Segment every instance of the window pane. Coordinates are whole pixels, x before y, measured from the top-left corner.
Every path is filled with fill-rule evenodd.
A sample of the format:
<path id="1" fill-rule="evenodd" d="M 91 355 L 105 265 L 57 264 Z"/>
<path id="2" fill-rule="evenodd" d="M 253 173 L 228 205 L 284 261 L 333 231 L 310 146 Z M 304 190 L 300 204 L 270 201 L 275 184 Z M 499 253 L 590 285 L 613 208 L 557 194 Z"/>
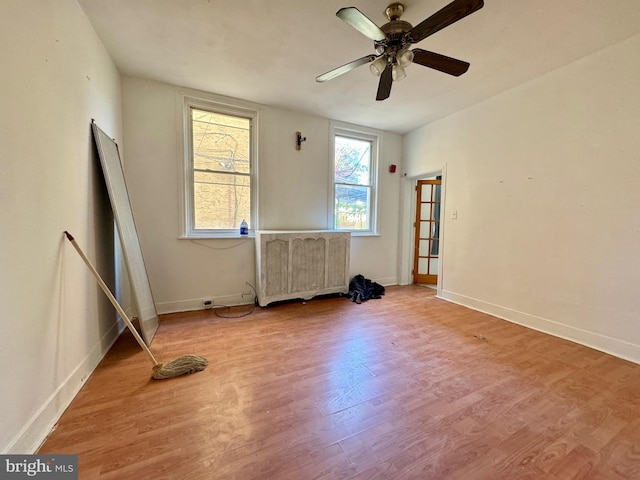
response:
<path id="1" fill-rule="evenodd" d="M 370 185 L 371 153 L 372 141 L 362 140 L 339 136 L 335 136 L 335 181 L 341 183 L 347 183 L 361 185 Z"/>
<path id="2" fill-rule="evenodd" d="M 420 221 L 419 228 L 419 238 L 425 239 L 430 238 L 430 222 Z"/>
<path id="3" fill-rule="evenodd" d="M 428 263 L 429 258 L 419 258 L 418 263 L 418 274 L 420 275 L 424 275 L 429 273 L 428 268 L 429 264 Z"/>
<path id="4" fill-rule="evenodd" d="M 250 173 L 250 119 L 200 110 L 192 108 L 192 125 L 193 165 L 196 169 L 245 173 Z"/>
<path id="5" fill-rule="evenodd" d="M 243 219 L 250 223 L 250 177 L 245 175 L 238 175 L 196 171 L 194 175 L 194 225 L 196 229 L 238 229 Z"/>
<path id="6" fill-rule="evenodd" d="M 433 275 L 437 275 L 438 273 L 438 258 L 430 258 L 429 261 L 429 274 Z"/>
<path id="7" fill-rule="evenodd" d="M 420 220 L 428 221 L 431 220 L 431 212 L 432 214 L 431 208 L 432 204 L 430 203 L 421 203 L 420 206 Z"/>
<path id="8" fill-rule="evenodd" d="M 369 225 L 370 187 L 336 185 L 336 193 L 335 228 L 342 229 L 360 229 L 369 230 Z"/>

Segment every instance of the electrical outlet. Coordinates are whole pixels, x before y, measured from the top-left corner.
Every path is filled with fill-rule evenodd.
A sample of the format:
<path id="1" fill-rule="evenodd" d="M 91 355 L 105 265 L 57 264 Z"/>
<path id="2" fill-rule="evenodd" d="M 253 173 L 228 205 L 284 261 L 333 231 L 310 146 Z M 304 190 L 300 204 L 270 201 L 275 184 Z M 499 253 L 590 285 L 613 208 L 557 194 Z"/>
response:
<path id="1" fill-rule="evenodd" d="M 203 298 L 202 303 L 206 310 L 212 308 L 213 304 L 213 300 L 211 299 L 204 299 Z"/>
<path id="2" fill-rule="evenodd" d="M 242 294 L 242 298 L 244 298 L 246 296 L 253 296 L 254 294 L 255 293 L 251 290 L 249 291 L 243 291 Z"/>

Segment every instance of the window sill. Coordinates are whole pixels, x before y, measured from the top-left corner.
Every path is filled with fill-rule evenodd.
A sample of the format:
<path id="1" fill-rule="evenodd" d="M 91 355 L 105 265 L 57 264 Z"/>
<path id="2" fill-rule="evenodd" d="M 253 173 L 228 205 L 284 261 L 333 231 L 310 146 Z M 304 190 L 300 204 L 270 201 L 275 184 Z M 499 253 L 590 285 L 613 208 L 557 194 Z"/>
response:
<path id="1" fill-rule="evenodd" d="M 247 235 L 233 234 L 209 234 L 211 233 L 203 234 L 195 234 L 183 235 L 177 236 L 178 240 L 192 240 L 215 239 L 235 239 L 233 240 L 242 239 L 254 239 L 255 235 L 251 232 Z"/>
<path id="2" fill-rule="evenodd" d="M 378 237 L 382 236 L 378 233 L 372 232 L 364 232 L 350 231 L 352 237 Z"/>

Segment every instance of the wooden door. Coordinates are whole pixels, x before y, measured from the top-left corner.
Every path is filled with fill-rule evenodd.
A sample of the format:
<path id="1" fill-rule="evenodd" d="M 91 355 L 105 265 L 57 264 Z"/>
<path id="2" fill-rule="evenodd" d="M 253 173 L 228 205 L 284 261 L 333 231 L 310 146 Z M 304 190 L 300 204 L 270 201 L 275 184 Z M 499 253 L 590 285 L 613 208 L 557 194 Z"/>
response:
<path id="1" fill-rule="evenodd" d="M 428 180 L 418 180 L 416 188 L 417 192 L 415 230 L 413 278 L 413 282 L 419 284 L 437 284 L 437 277 L 439 257 L 441 189 L 441 176 L 436 179 Z"/>

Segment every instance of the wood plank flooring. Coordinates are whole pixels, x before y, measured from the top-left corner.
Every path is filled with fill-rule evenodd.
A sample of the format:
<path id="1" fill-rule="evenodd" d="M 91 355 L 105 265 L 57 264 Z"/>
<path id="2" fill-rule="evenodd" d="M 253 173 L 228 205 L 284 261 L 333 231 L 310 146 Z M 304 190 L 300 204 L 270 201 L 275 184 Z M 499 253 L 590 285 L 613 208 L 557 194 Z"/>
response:
<path id="1" fill-rule="evenodd" d="M 160 327 L 151 348 L 158 359 L 166 361 L 188 353 L 206 356 L 211 363 L 204 372 L 163 381 L 150 380 L 151 364 L 127 331 L 121 336 L 61 419 L 38 453 L 78 453 L 80 479 L 197 479 L 536 479 L 640 479 L 640 366 L 608 355 L 437 299 L 432 290 L 417 286 L 390 287 L 383 298 L 358 305 L 344 298 L 329 298 L 257 309 L 244 318 L 222 319 L 207 311 L 162 316 Z M 241 307 L 223 314 L 241 314 Z"/>

